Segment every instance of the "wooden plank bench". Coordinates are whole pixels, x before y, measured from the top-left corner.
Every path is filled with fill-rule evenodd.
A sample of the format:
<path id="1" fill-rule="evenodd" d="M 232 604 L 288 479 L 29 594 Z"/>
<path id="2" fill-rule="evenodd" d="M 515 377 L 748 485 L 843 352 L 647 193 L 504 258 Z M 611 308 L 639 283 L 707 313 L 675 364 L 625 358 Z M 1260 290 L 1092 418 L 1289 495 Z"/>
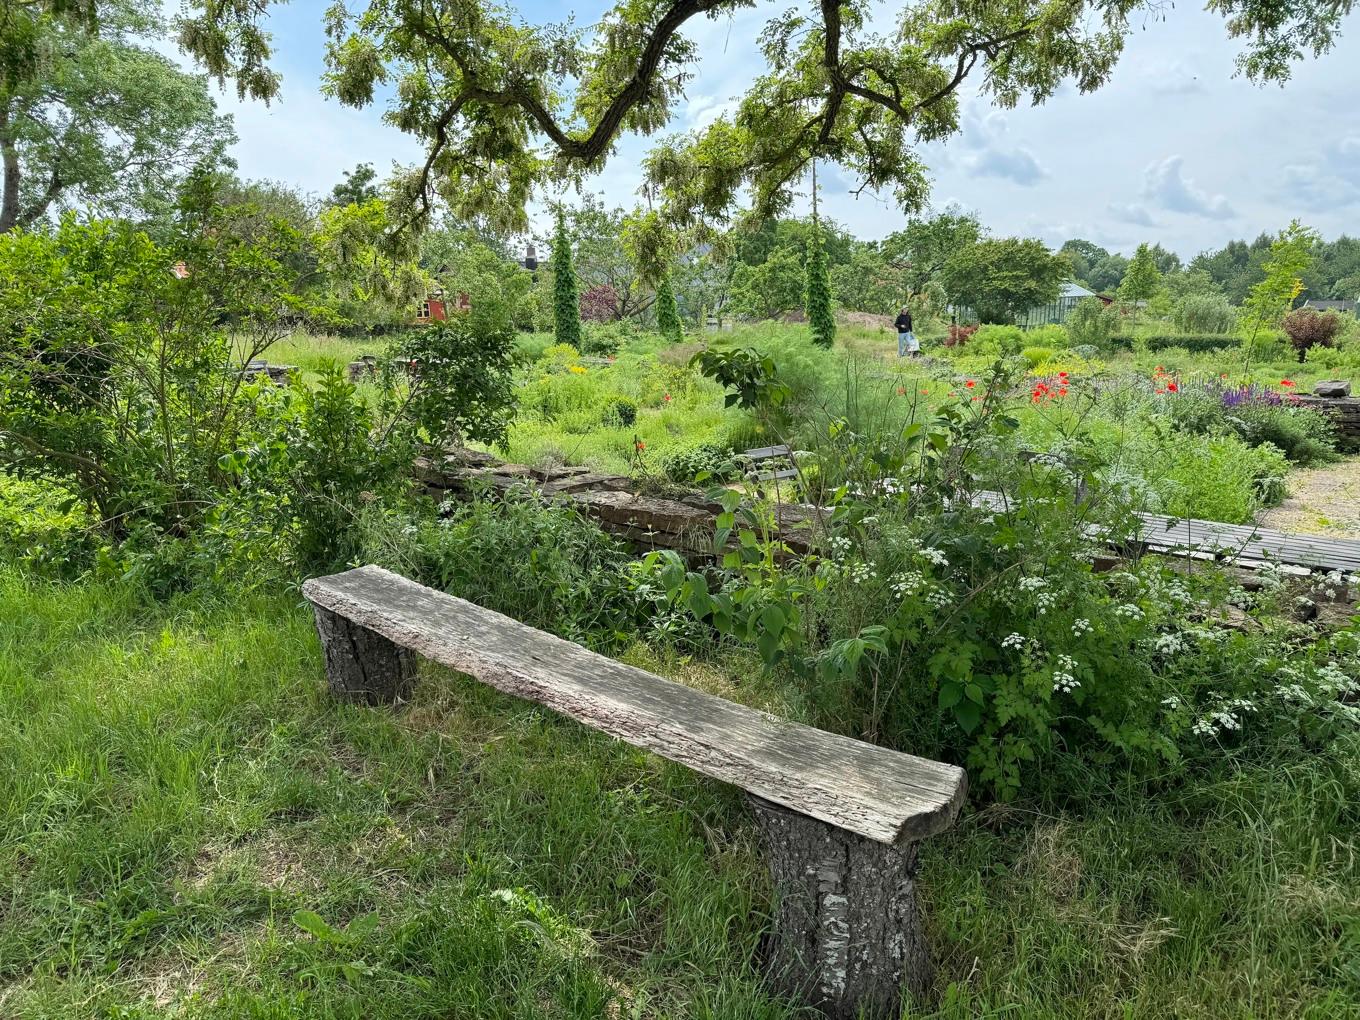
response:
<path id="1" fill-rule="evenodd" d="M 772 986 L 780 993 L 799 998 L 835 1018 L 898 1013 L 903 989 L 922 996 L 931 982 L 931 963 L 915 891 L 916 841 L 952 827 L 966 795 L 966 776 L 961 769 L 792 723 L 634 668 L 378 567 L 368 566 L 305 582 L 303 592 L 314 608 L 330 689 L 339 698 L 374 703 L 400 701 L 413 690 L 416 653 L 507 693 L 541 704 L 592 728 L 745 790 L 753 807 L 778 898 L 767 963 Z"/>
<path id="2" fill-rule="evenodd" d="M 749 463 L 756 472 L 756 481 L 780 481 L 795 478 L 799 475 L 792 461 L 793 455 L 789 446 L 781 444 L 772 446 L 749 449 L 738 455 L 736 459 Z"/>

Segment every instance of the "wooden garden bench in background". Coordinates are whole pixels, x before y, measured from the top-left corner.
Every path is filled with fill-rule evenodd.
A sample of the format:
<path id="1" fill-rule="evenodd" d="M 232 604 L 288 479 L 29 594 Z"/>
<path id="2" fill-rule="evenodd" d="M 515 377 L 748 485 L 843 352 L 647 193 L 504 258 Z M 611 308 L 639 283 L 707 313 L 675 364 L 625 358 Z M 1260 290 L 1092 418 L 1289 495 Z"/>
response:
<path id="1" fill-rule="evenodd" d="M 931 982 L 931 962 L 915 890 L 916 842 L 952 826 L 966 796 L 966 776 L 961 769 L 782 720 L 626 665 L 373 565 L 306 582 L 302 590 L 314 607 L 330 690 L 340 698 L 380 704 L 406 698 L 414 685 L 417 653 L 507 693 L 544 705 L 589 727 L 745 790 L 753 807 L 779 900 L 767 958 L 772 986 L 837 1018 L 897 1013 L 903 989 L 922 995 Z"/>
<path id="2" fill-rule="evenodd" d="M 749 466 L 758 481 L 779 481 L 796 478 L 799 474 L 793 463 L 793 455 L 789 446 L 781 444 L 772 446 L 749 449 L 737 455 L 737 460 Z"/>

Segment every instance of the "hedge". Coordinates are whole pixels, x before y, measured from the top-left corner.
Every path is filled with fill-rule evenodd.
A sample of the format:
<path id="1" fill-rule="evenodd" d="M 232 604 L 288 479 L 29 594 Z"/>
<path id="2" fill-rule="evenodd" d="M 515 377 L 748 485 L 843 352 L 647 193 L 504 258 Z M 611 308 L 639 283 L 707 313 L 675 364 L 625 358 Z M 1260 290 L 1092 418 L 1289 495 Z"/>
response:
<path id="1" fill-rule="evenodd" d="M 1233 334 L 1154 334 L 1143 339 L 1142 346 L 1149 351 L 1158 351 L 1170 348 L 1181 348 L 1193 353 L 1202 353 L 1241 346 L 1241 338 Z M 1117 349 L 1133 350 L 1137 338 L 1125 335 L 1117 335 L 1110 338 L 1110 344 Z"/>

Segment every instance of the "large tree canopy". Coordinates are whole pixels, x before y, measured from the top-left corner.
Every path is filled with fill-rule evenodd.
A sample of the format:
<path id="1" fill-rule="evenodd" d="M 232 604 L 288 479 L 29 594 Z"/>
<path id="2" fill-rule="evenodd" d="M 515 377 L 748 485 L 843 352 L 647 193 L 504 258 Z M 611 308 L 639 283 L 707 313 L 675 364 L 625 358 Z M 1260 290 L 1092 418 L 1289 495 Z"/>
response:
<path id="1" fill-rule="evenodd" d="M 58 208 L 77 205 L 113 213 L 148 209 L 164 199 L 188 167 L 217 156 L 233 138 L 229 119 L 217 115 L 204 78 L 181 72 L 172 61 L 134 41 L 163 29 L 153 4 L 128 1 L 104 7 L 97 34 L 57 18 L 43 18 L 34 28 L 41 73 L 0 83 L 0 232 L 33 224 Z"/>
<path id="2" fill-rule="evenodd" d="M 870 0 L 807 0 L 772 16 L 759 40 L 768 65 L 731 115 L 692 135 L 665 140 L 646 163 L 650 183 L 679 222 L 727 218 L 747 195 L 761 215 L 786 209 L 804 169 L 816 158 L 836 162 L 858 176 L 861 187 L 892 190 L 907 209 L 923 204 L 928 180 L 912 143 L 945 137 L 958 129 L 958 92 L 965 82 L 1001 106 L 1045 101 L 1065 82 L 1087 92 L 1105 83 L 1137 18 L 1163 15 L 1159 0 L 910 0 L 884 32 L 869 27 L 880 6 Z M 326 12 L 330 92 L 356 107 L 374 103 L 379 85 L 392 86 L 388 120 L 425 141 L 428 157 L 401 182 L 402 223 L 421 226 L 432 214 L 437 195 L 464 221 L 486 216 L 511 229 L 524 227 L 524 206 L 535 188 L 600 168 L 621 132 L 652 134 L 668 126 L 699 54 L 682 30 L 696 17 L 715 18 L 757 5 L 757 0 L 619 0 L 588 33 L 572 25 L 530 26 L 490 0 L 367 0 L 352 11 L 339 1 Z M 1211 0 L 1233 35 L 1247 42 L 1241 65 L 1256 80 L 1284 80 L 1293 61 L 1331 49 L 1353 0 Z M 234 77 L 242 94 L 271 98 L 279 89 L 262 20 L 270 0 L 189 0 L 180 19 L 180 43 L 218 77 Z M 53 18 L 87 30 L 114 0 L 4 0 L 5 17 L 21 29 L 34 19 Z M 0 56 L 7 75 L 23 74 L 34 50 L 20 39 Z"/>

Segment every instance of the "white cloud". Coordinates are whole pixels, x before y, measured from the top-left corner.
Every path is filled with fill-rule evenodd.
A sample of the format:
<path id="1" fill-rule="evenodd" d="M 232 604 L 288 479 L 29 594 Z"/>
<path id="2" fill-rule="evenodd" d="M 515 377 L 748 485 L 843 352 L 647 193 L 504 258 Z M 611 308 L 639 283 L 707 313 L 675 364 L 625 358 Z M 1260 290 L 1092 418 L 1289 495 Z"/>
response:
<path id="1" fill-rule="evenodd" d="M 1021 146 L 1011 146 L 1006 143 L 1007 121 L 1005 115 L 995 110 L 980 115 L 977 102 L 965 106 L 961 120 L 961 133 L 955 142 L 966 151 L 957 159 L 956 163 L 972 177 L 1007 180 L 1022 186 L 1033 186 L 1049 174 L 1030 149 Z"/>
<path id="2" fill-rule="evenodd" d="M 1141 74 L 1151 92 L 1165 96 L 1184 96 L 1203 93 L 1207 91 L 1206 85 L 1200 76 L 1197 64 L 1190 64 L 1178 59 L 1158 61 L 1148 64 Z"/>
<path id="3" fill-rule="evenodd" d="M 1112 203 L 1108 205 L 1107 210 L 1110 216 L 1118 221 L 1144 227 L 1154 227 L 1158 225 L 1147 208 L 1139 203 Z"/>
<path id="4" fill-rule="evenodd" d="M 1144 176 L 1143 198 L 1168 211 L 1214 219 L 1228 219 L 1237 216 L 1225 195 L 1219 194 L 1208 194 L 1182 175 L 1183 155 L 1173 155 L 1147 165 Z"/>
<path id="5" fill-rule="evenodd" d="M 1303 209 L 1310 212 L 1323 213 L 1351 206 L 1360 203 L 1360 137 L 1346 137 L 1325 146 L 1320 156 L 1314 162 L 1290 164 L 1283 167 L 1281 189 Z"/>

